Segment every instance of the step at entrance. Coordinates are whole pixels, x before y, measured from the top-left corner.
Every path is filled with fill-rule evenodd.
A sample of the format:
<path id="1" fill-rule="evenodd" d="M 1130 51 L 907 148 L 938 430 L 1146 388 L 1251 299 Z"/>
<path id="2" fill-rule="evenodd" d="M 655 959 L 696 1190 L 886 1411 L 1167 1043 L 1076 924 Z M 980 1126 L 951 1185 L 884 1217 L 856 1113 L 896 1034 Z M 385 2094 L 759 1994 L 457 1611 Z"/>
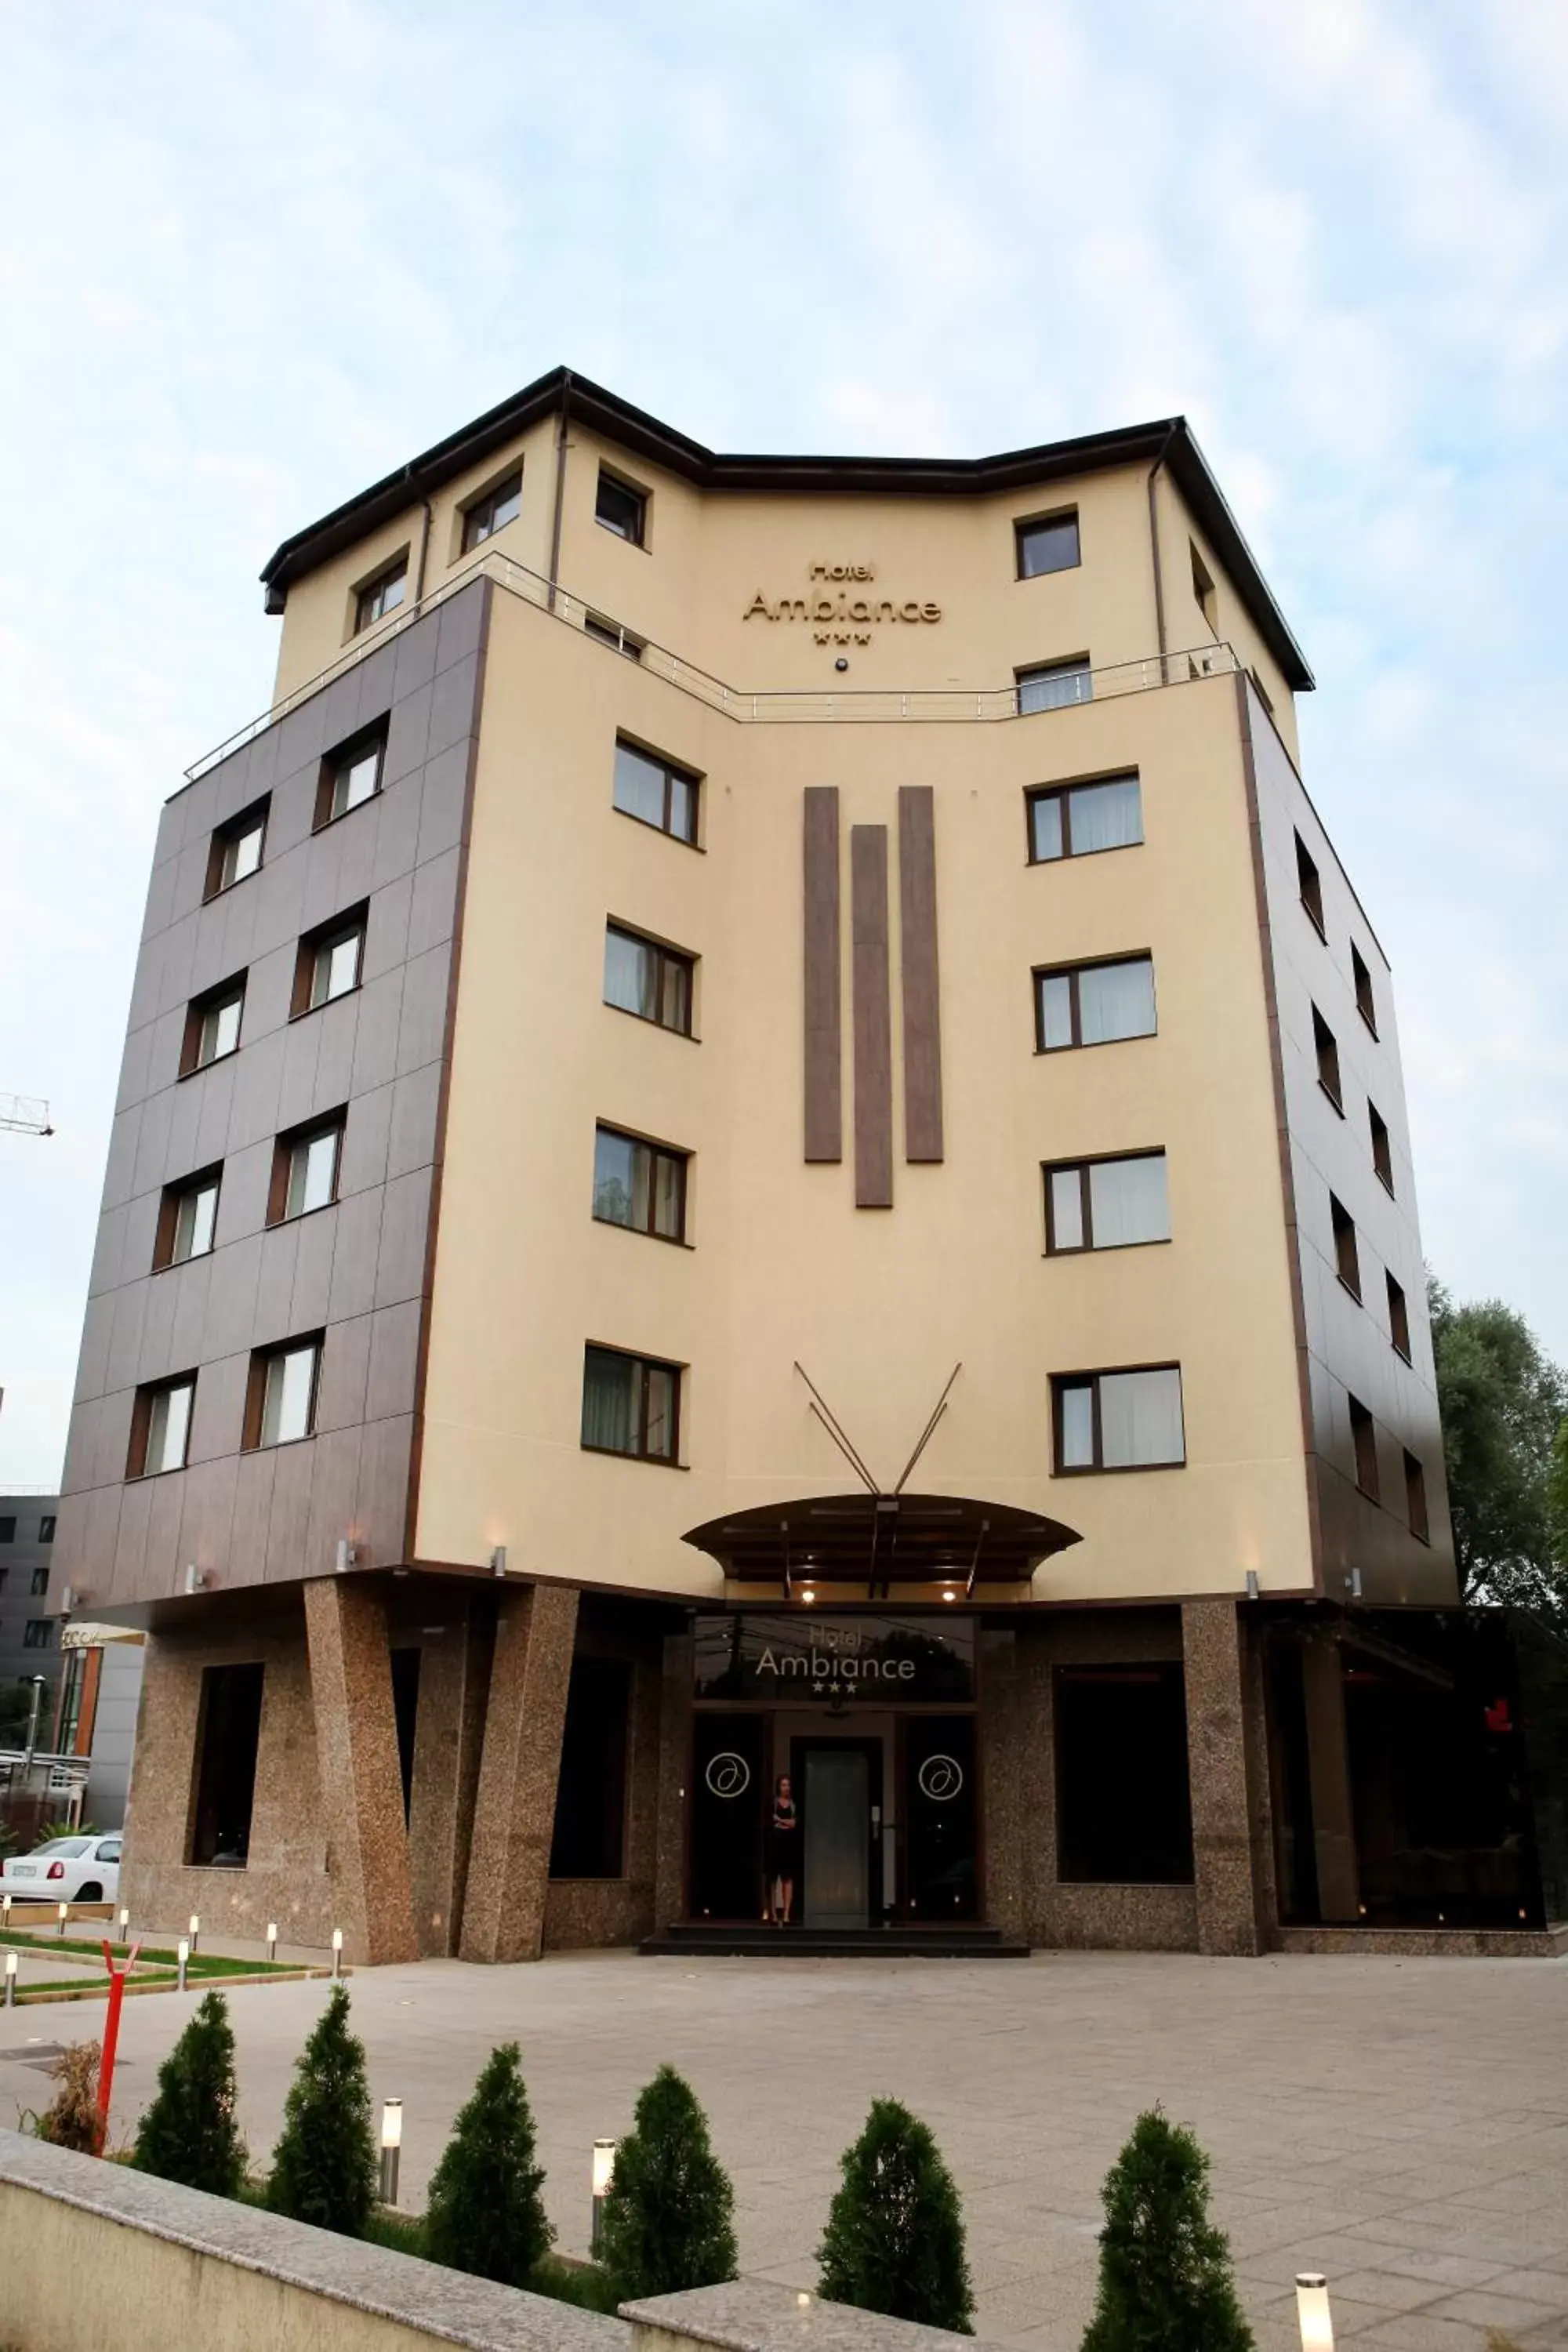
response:
<path id="1" fill-rule="evenodd" d="M 1013 1958 L 1027 1957 L 1030 1948 L 1025 1941 L 1006 1938 L 1000 1928 L 984 1925 L 917 1926 L 902 1923 L 889 1927 L 769 1927 L 761 1923 L 723 1925 L 708 1922 L 680 1922 L 646 1937 L 637 1948 L 644 1956 L 794 1958 Z"/>

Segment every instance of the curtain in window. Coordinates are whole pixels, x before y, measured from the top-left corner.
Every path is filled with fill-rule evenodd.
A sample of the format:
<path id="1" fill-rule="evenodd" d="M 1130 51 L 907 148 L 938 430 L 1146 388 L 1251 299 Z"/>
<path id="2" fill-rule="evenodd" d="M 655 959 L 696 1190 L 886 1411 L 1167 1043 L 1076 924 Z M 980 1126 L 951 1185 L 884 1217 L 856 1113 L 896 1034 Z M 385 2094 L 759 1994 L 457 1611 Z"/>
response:
<path id="1" fill-rule="evenodd" d="M 618 809 L 662 829 L 665 823 L 665 772 L 663 766 L 626 744 L 617 742 L 616 749 L 614 780 L 614 803 Z"/>
<path id="2" fill-rule="evenodd" d="M 604 993 L 605 1003 L 650 1019 L 656 1016 L 654 992 L 654 957 L 643 942 L 612 929 L 606 932 Z"/>
<path id="3" fill-rule="evenodd" d="M 1031 805 L 1033 856 L 1037 863 L 1058 859 L 1063 855 L 1064 844 L 1061 798 L 1057 794 L 1036 799 Z"/>
<path id="4" fill-rule="evenodd" d="M 1020 674 L 1017 682 L 1017 708 L 1020 716 L 1089 701 L 1092 697 L 1092 682 L 1088 663 L 1070 663 Z"/>
<path id="5" fill-rule="evenodd" d="M 1154 1033 L 1155 1024 L 1152 960 L 1142 957 L 1127 962 L 1082 968 L 1079 979 L 1081 1044 L 1089 1045 Z"/>
<path id="6" fill-rule="evenodd" d="M 652 1458 L 668 1459 L 673 1454 L 675 1445 L 677 1375 L 667 1369 L 646 1365 L 643 1369 L 647 1386 L 647 1427 L 644 1452 Z"/>
<path id="7" fill-rule="evenodd" d="M 653 1223 L 654 1231 L 664 1238 L 681 1239 L 682 1219 L 682 1163 L 669 1154 L 653 1155 L 655 1181 Z"/>
<path id="8" fill-rule="evenodd" d="M 1058 1410 L 1060 1416 L 1060 1458 L 1064 1467 L 1089 1467 L 1093 1465 L 1092 1389 L 1088 1382 L 1063 1386 L 1058 1392 Z"/>
<path id="9" fill-rule="evenodd" d="M 1092 1228 L 1095 1246 L 1103 1248 L 1170 1238 L 1165 1157 L 1161 1154 L 1094 1164 L 1089 1171 Z"/>
<path id="10" fill-rule="evenodd" d="M 582 1424 L 582 1444 L 623 1453 L 635 1452 L 634 1400 L 635 1366 L 632 1360 L 590 1347 L 585 1355 Z"/>
<path id="11" fill-rule="evenodd" d="M 1058 1251 L 1081 1248 L 1084 1242 L 1080 1175 L 1079 1168 L 1053 1171 L 1050 1178 L 1052 1234 L 1053 1245 Z"/>
<path id="12" fill-rule="evenodd" d="M 1049 974 L 1040 978 L 1040 1034 L 1043 1046 L 1047 1049 L 1069 1046 L 1073 1044 L 1071 1023 L 1071 983 L 1068 974 Z"/>
<path id="13" fill-rule="evenodd" d="M 637 1148 L 630 1139 L 601 1129 L 596 1133 L 593 1209 L 595 1218 L 626 1225 L 632 1224 L 634 1215 L 634 1169 Z"/>
<path id="14" fill-rule="evenodd" d="M 1075 789 L 1070 795 L 1070 825 L 1072 848 L 1075 855 L 1139 844 L 1142 839 L 1140 784 L 1135 776 Z"/>
<path id="15" fill-rule="evenodd" d="M 1100 1385 L 1103 1467 L 1108 1468 L 1179 1463 L 1184 1459 L 1180 1373 L 1177 1369 L 1102 1375 Z"/>

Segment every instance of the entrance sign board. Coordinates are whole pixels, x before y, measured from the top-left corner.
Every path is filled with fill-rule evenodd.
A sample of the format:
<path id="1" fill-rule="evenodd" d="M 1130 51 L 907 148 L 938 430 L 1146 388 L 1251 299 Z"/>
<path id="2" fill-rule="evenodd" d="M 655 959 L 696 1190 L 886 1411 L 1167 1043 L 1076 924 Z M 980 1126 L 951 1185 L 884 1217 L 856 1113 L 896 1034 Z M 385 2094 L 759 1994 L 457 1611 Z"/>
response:
<path id="1" fill-rule="evenodd" d="M 747 1612 L 697 1617 L 695 1630 L 695 1696 L 699 1700 L 795 1705 L 922 1706 L 973 1703 L 975 1696 L 975 1634 L 973 1619 L 891 1613 L 868 1617 Z"/>

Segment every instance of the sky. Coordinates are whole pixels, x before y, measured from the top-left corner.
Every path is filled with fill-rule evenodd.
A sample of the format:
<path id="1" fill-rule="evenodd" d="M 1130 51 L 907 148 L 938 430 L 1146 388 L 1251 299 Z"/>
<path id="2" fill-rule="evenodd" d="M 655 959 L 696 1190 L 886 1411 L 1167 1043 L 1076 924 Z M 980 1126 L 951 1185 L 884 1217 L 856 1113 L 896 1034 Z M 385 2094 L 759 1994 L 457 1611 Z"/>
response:
<path id="1" fill-rule="evenodd" d="M 58 1479 L 156 812 L 189 761 L 266 706 L 277 642 L 255 575 L 279 540 L 553 365 L 567 363 L 713 447 L 975 455 L 1182 412 L 1191 420 L 1319 679 L 1301 713 L 1306 779 L 1394 965 L 1426 1257 L 1458 1297 L 1501 1296 L 1568 1361 L 1568 681 L 1560 551 L 1568 539 L 1568 12 L 1558 0 L 1046 0 L 678 1 L 656 10 L 621 0 L 426 0 L 2 1 L 0 59 L 0 1089 L 50 1097 L 54 1137 L 0 1136 L 0 1484 Z"/>

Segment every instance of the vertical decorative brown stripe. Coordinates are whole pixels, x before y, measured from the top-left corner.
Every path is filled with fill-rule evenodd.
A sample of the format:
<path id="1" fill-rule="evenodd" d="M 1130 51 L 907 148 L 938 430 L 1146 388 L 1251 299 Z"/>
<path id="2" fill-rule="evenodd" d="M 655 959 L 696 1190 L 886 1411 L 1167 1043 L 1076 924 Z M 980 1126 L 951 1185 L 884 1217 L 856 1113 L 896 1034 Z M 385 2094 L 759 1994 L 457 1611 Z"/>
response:
<path id="1" fill-rule="evenodd" d="M 892 1206 L 892 1113 L 888 872 L 889 841 L 887 826 L 858 825 L 851 827 L 851 912 L 856 1192 L 857 1207 L 880 1208 Z"/>
<path id="2" fill-rule="evenodd" d="M 841 1056 L 842 1053 L 839 833 L 838 793 L 836 787 L 817 786 L 805 789 L 804 854 L 805 1160 L 808 1162 L 839 1162 L 843 1156 Z"/>
<path id="3" fill-rule="evenodd" d="M 943 1159 L 943 1138 L 934 840 L 933 797 L 931 788 L 908 786 L 899 791 L 900 870 L 906 1159 L 911 1162 L 936 1162 Z"/>

